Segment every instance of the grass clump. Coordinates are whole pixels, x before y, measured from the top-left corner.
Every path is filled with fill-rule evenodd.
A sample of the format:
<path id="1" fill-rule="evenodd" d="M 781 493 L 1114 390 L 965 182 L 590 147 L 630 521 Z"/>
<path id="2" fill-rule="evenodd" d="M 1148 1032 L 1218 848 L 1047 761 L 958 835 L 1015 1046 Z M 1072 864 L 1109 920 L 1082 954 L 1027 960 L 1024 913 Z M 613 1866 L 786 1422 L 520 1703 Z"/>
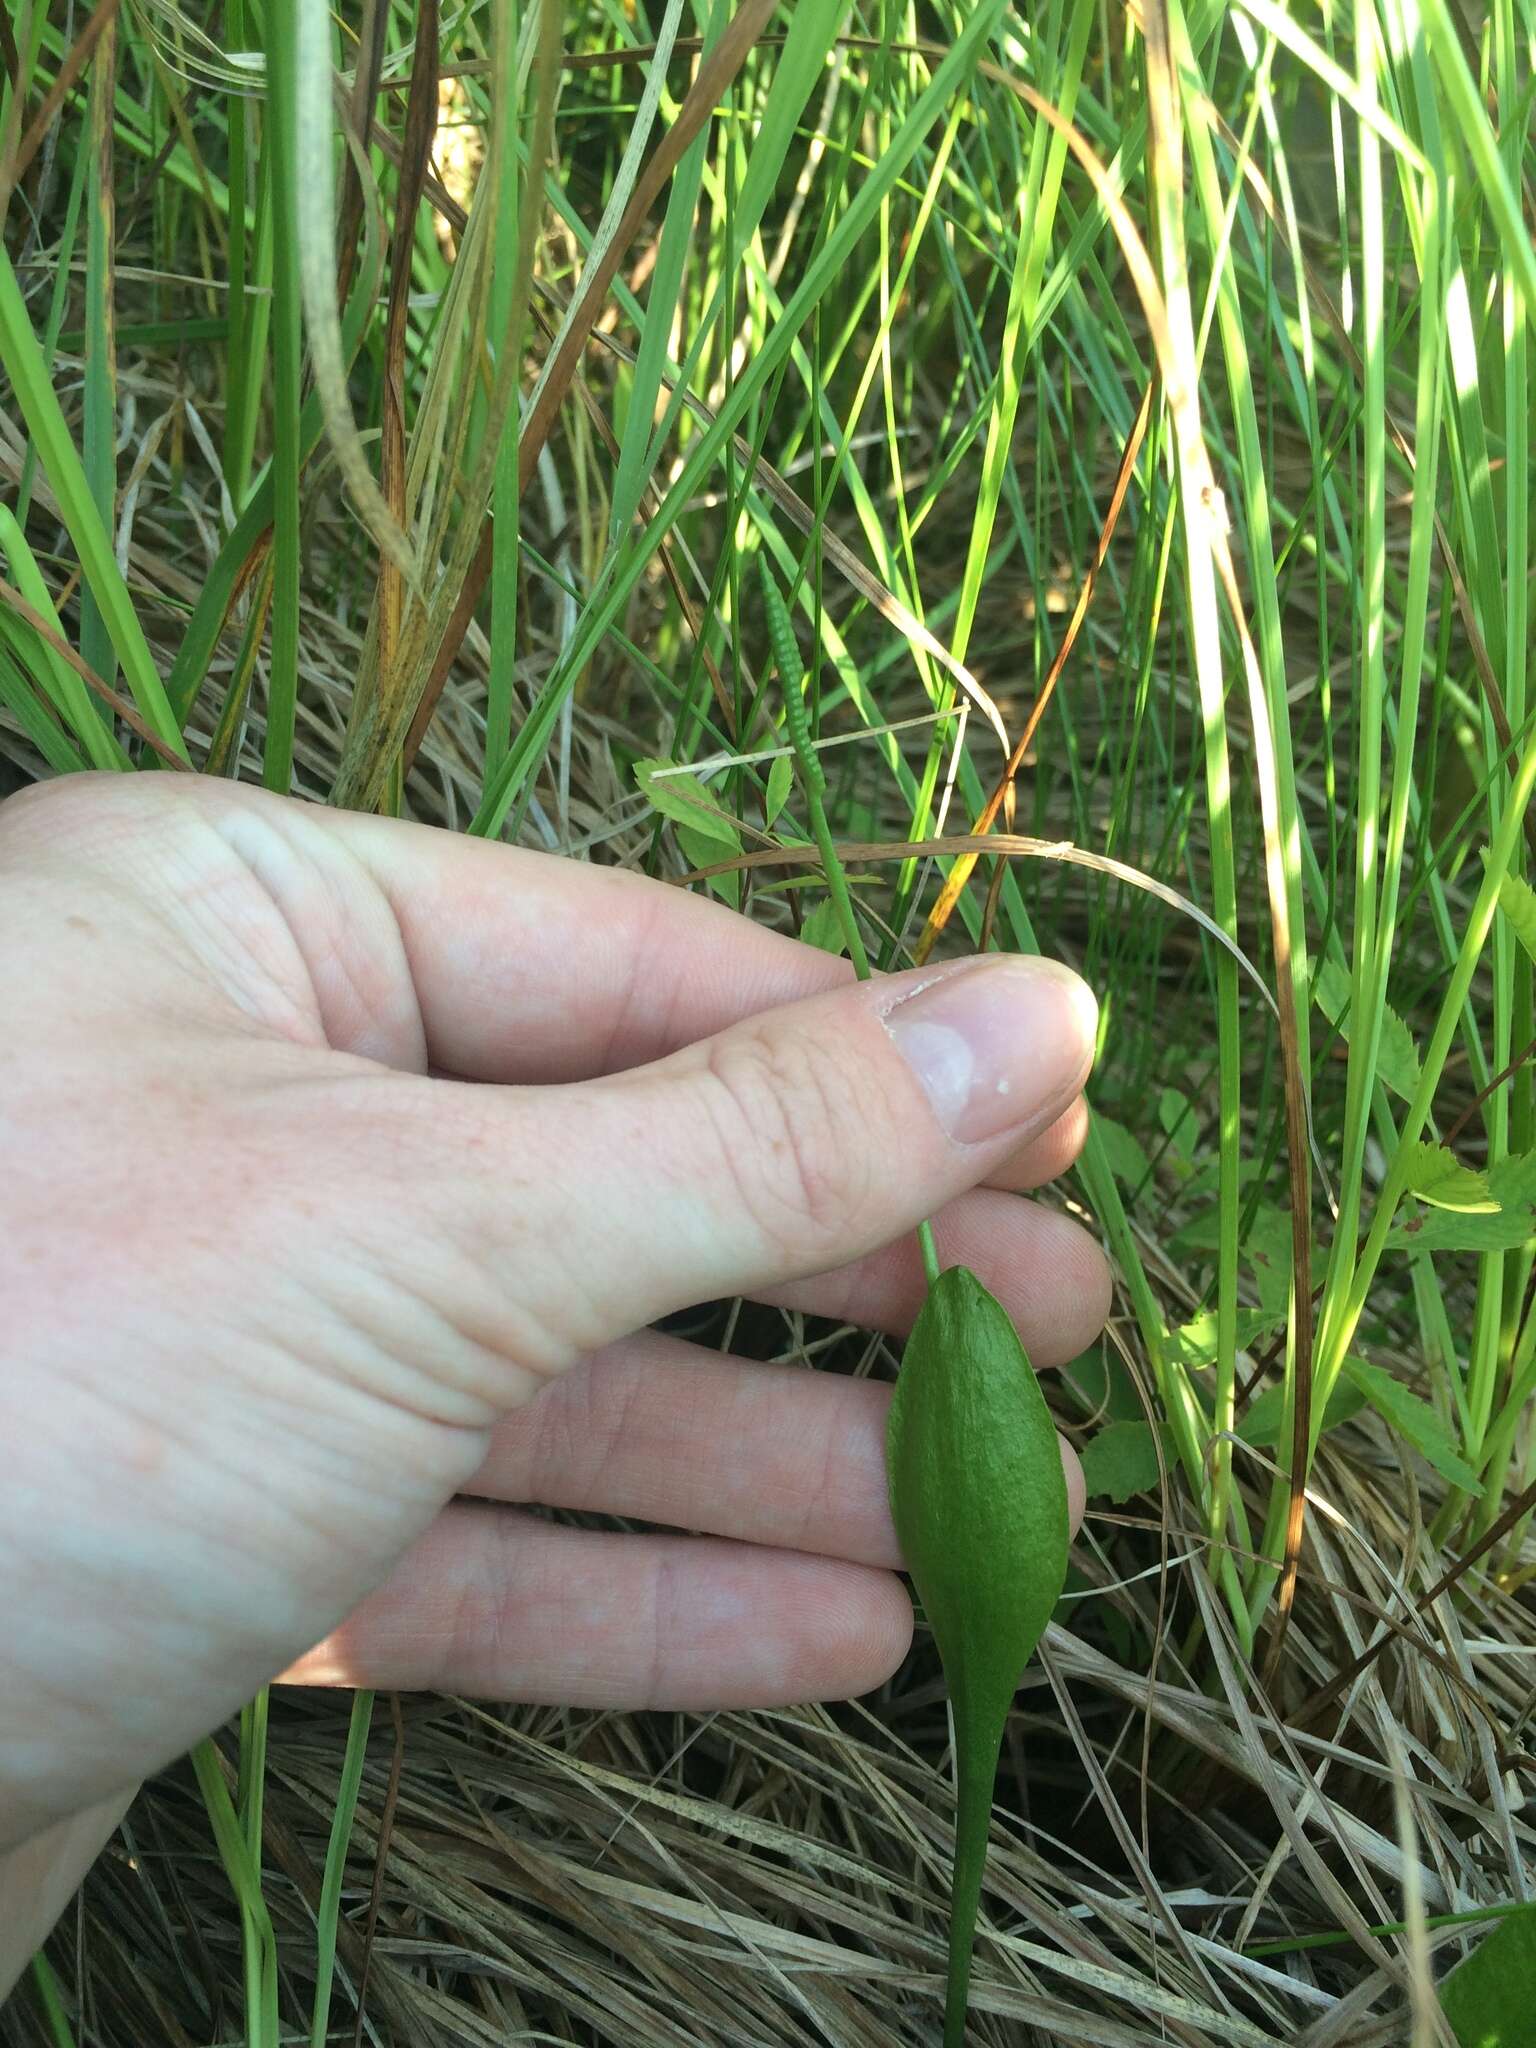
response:
<path id="1" fill-rule="evenodd" d="M 745 913 L 886 966 L 981 943 L 1063 953 L 1103 994 L 1095 1130 L 1066 1195 L 1103 1229 L 1121 1285 L 1108 1337 L 1051 1392 L 1097 1487 L 1063 1602 L 1006 1733 L 973 1990 L 977 2040 L 1315 2044 L 1450 2040 L 1431 1980 L 1527 1891 L 1536 1245 L 1530 646 L 1531 13 L 1518 1 L 1370 0 L 1314 13 L 1272 5 L 881 5 L 601 6 L 132 0 L 85 15 L 22 0 L 0 44 L 0 749 L 11 782 L 82 769 L 217 773 L 674 876 L 693 871 Z M 928 1644 L 882 1697 L 852 1709 L 686 1721 L 409 1702 L 389 1739 L 317 1700 L 264 1705 L 145 1799 L 5 2030 L 18 2041 L 253 2038 L 365 2016 L 377 2039 L 926 2042 L 934 2037 L 950 1806 L 947 1722 Z M 791 767 L 759 577 L 788 594 L 833 863 Z M 880 1347 L 790 1322 L 759 1330 L 763 1350 L 882 1370 Z"/>

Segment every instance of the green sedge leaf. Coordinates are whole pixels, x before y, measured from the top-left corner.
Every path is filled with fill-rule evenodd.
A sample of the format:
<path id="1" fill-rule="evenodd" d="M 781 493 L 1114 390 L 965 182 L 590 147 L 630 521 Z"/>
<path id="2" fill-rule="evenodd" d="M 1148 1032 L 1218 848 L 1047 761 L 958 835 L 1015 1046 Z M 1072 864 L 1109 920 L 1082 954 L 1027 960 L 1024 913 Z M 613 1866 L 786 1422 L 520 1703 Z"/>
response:
<path id="1" fill-rule="evenodd" d="M 634 772 L 638 786 L 656 811 L 673 823 L 688 829 L 697 837 L 709 841 L 716 849 L 709 859 L 718 860 L 743 850 L 737 824 L 711 799 L 691 775 L 677 774 L 672 763 L 657 759 L 636 761 Z M 708 860 L 694 863 L 707 866 Z"/>
<path id="2" fill-rule="evenodd" d="M 1461 1963 L 1451 1970 L 1438 1988 L 1442 2009 L 1461 2048 L 1521 2048 L 1530 2038 L 1531 2014 L 1536 2008 L 1536 1905 L 1504 1918 Z"/>
<path id="3" fill-rule="evenodd" d="M 1384 1370 L 1354 1358 L 1345 1358 L 1343 1373 L 1373 1408 L 1443 1476 L 1474 1498 L 1482 1493 L 1482 1484 L 1474 1470 L 1461 1459 L 1449 1428 L 1435 1409 Z"/>
<path id="4" fill-rule="evenodd" d="M 1081 1451 L 1080 1458 L 1088 1498 L 1107 1497 L 1113 1504 L 1121 1504 L 1140 1494 L 1158 1490 L 1161 1480 L 1158 1446 L 1151 1425 L 1144 1420 L 1114 1420 L 1095 1432 Z"/>
<path id="5" fill-rule="evenodd" d="M 800 936 L 803 941 L 837 957 L 846 951 L 846 939 L 842 921 L 835 903 L 828 899 L 817 905 L 808 913 L 802 924 Z"/>
<path id="6" fill-rule="evenodd" d="M 1500 1205 L 1492 1194 L 1486 1176 L 1458 1162 L 1445 1146 L 1420 1141 L 1410 1148 L 1407 1158 L 1407 1186 L 1420 1200 L 1439 1208 L 1465 1214 L 1494 1214 Z"/>
<path id="7" fill-rule="evenodd" d="M 958 1797 L 944 2045 L 959 2048 L 963 2040 L 973 1938 L 984 1868 L 997 1761 L 1008 1711 L 1024 1667 L 1047 1624 L 1065 1583 L 1069 1538 L 1067 1495 L 1055 1425 L 1011 1318 L 971 1271 L 953 1267 L 935 1281 L 909 1340 L 888 1420 L 887 1459 L 892 1512 L 903 1553 L 942 1659 L 953 1707 Z"/>
<path id="8" fill-rule="evenodd" d="M 771 827 L 786 803 L 794 785 L 794 756 L 787 753 L 778 756 L 770 763 L 765 796 L 765 825 Z"/>

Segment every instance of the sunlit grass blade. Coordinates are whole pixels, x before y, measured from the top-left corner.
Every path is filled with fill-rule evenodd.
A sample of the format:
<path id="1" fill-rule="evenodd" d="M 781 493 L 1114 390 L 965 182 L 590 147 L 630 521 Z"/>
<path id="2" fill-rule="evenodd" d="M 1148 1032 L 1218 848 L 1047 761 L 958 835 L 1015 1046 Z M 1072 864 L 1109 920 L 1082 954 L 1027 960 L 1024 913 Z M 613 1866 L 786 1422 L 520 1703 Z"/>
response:
<path id="1" fill-rule="evenodd" d="M 36 444 L 86 580 L 96 600 L 136 706 L 160 739 L 175 753 L 187 755 L 130 593 L 117 567 L 110 540 L 100 518 L 82 464 L 51 383 L 8 253 L 0 246 L 0 365 L 8 376 L 30 435 Z"/>

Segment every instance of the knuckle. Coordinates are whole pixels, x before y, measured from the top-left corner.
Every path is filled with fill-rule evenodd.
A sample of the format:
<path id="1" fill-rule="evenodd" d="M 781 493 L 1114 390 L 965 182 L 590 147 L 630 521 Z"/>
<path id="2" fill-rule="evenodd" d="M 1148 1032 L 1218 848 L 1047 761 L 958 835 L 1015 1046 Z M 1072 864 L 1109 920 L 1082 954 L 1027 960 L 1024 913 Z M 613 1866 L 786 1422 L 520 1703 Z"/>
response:
<path id="1" fill-rule="evenodd" d="M 711 1049 L 708 1062 L 709 1100 L 720 1154 L 731 1175 L 734 1190 L 751 1221 L 776 1248 L 797 1262 L 815 1258 L 831 1239 L 839 1243 L 857 1234 L 874 1192 L 865 1102 L 850 1062 L 815 1034 L 747 1030 L 735 1032 Z"/>

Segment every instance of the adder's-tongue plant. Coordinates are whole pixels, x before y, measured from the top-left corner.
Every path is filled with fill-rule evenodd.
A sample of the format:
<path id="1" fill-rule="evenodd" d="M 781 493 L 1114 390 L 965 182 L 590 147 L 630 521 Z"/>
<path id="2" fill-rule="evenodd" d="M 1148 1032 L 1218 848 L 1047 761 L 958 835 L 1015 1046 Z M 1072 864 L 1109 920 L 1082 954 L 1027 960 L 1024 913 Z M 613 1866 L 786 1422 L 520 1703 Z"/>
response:
<path id="1" fill-rule="evenodd" d="M 1068 1547 L 1068 1509 L 1058 1436 L 1012 1319 L 973 1273 L 959 1266 L 937 1276 L 907 1345 L 888 1421 L 887 1464 L 892 1512 L 902 1550 L 941 1656 L 952 1705 L 957 1793 L 944 2048 L 958 2048 L 964 2037 L 971 1954 L 985 1860 L 993 1786 L 1004 1727 L 1018 1681 L 1063 1589 Z"/>
<path id="2" fill-rule="evenodd" d="M 985 1862 L 993 1786 L 1006 1718 L 1024 1667 L 1045 1628 L 1064 1584 L 1069 1538 L 1068 1504 L 1058 1439 L 1049 1411 L 1012 1319 L 972 1272 L 959 1266 L 940 1273 L 928 1224 L 920 1232 L 930 1285 L 927 1300 L 908 1342 L 888 1421 L 887 1466 L 893 1520 L 912 1579 L 940 1653 L 952 1703 L 957 1793 L 944 2048 L 960 2048 L 964 2038 L 972 1950 Z M 760 557 L 766 617 L 785 697 L 785 724 L 799 767 L 809 819 L 855 969 L 865 979 L 870 967 L 825 812 L 825 778 L 811 740 L 802 693 L 803 669 L 786 605 L 765 557 Z"/>

